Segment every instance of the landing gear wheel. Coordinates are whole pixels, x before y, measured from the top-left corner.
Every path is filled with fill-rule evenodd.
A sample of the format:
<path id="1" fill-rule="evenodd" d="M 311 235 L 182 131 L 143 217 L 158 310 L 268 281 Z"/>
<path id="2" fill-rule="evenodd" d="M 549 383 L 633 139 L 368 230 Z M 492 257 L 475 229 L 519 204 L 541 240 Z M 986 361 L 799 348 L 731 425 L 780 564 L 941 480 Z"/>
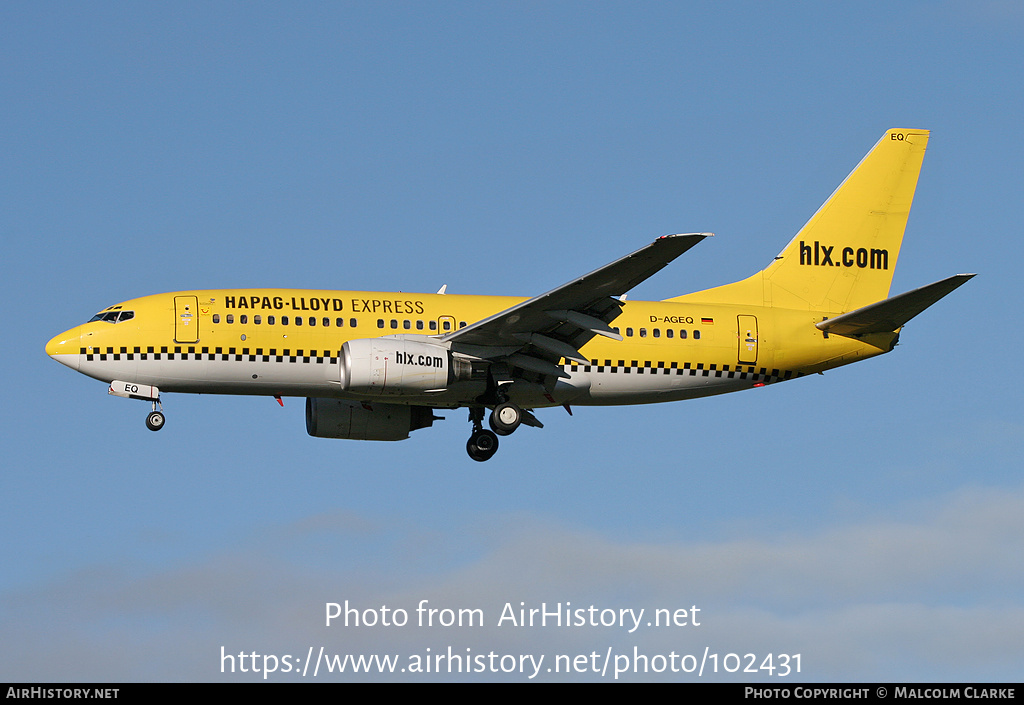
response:
<path id="1" fill-rule="evenodd" d="M 506 402 L 496 406 L 490 415 L 488 421 L 491 428 L 497 435 L 506 436 L 511 434 L 518 428 L 522 421 L 523 415 L 521 409 L 516 405 L 510 402 Z"/>
<path id="2" fill-rule="evenodd" d="M 467 443 L 467 451 L 472 459 L 479 462 L 483 462 L 489 459 L 494 455 L 498 448 L 498 439 L 496 434 L 486 430 L 480 430 L 474 432 Z"/>
<path id="3" fill-rule="evenodd" d="M 159 411 L 151 411 L 146 418 L 146 425 L 149 430 L 154 431 L 158 431 L 165 425 L 165 418 L 163 413 Z"/>

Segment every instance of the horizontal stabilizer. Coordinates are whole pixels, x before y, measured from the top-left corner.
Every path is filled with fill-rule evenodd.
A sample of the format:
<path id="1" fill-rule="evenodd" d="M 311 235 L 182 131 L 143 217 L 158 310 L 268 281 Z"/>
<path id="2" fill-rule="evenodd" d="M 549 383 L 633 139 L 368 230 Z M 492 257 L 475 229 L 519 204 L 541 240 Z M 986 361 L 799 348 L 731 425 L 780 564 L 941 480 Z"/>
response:
<path id="1" fill-rule="evenodd" d="M 972 278 L 975 274 L 959 274 L 937 282 L 817 323 L 816 327 L 825 332 L 850 337 L 857 337 L 869 334 L 893 332 L 945 296 Z"/>

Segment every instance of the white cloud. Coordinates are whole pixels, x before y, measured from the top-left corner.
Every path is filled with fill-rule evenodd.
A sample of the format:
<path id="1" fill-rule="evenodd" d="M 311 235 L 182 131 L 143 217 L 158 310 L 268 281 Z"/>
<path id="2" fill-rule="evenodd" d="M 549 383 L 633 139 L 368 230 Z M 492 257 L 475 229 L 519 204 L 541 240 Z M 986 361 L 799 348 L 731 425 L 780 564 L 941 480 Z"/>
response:
<path id="1" fill-rule="evenodd" d="M 544 653 L 550 661 L 556 653 L 632 655 L 634 647 L 647 654 L 757 653 L 801 653 L 802 677 L 819 680 L 909 680 L 1014 679 L 1024 651 L 1024 574 L 1016 557 L 1024 552 L 1024 490 L 972 489 L 906 509 L 894 518 L 828 528 L 812 535 L 773 535 L 770 527 L 754 527 L 748 537 L 715 542 L 626 543 L 526 516 L 457 530 L 476 534 L 472 541 L 434 529 L 431 542 L 420 540 L 417 527 L 387 528 L 384 522 L 345 515 L 312 517 L 261 532 L 258 544 L 155 573 L 137 575 L 124 568 L 100 566 L 28 592 L 6 594 L 0 660 L 5 679 L 26 680 L 218 680 L 220 651 L 305 654 L 310 646 L 336 652 L 436 653 L 450 645 L 459 653 Z M 620 627 L 497 627 L 504 603 L 529 607 L 570 603 L 573 608 L 645 608 L 643 625 L 632 634 Z M 410 616 L 409 627 L 324 627 L 324 603 L 347 600 L 361 609 L 404 608 Z M 424 598 L 435 608 L 480 608 L 487 618 L 484 627 L 427 629 L 414 626 L 416 605 Z M 700 626 L 648 628 L 654 608 L 686 609 L 698 605 Z M 310 565 L 308 543 L 320 546 L 346 544 L 337 554 Z M 413 569 L 394 557 L 408 554 L 410 544 L 420 553 Z M 473 545 L 454 563 L 449 544 Z M 290 554 L 307 556 L 296 564 Z"/>

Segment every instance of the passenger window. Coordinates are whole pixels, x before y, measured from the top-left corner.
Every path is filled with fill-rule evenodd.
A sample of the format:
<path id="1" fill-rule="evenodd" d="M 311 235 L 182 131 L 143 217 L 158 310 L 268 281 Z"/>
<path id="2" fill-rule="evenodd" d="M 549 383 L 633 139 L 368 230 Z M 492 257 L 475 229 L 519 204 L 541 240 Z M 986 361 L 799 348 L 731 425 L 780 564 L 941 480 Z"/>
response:
<path id="1" fill-rule="evenodd" d="M 316 318 L 314 317 L 310 317 L 308 322 L 310 326 L 315 326 L 316 324 Z"/>
<path id="2" fill-rule="evenodd" d="M 465 328 L 467 325 L 468 324 L 464 321 L 462 321 L 459 323 L 459 327 L 461 328 Z"/>
<path id="3" fill-rule="evenodd" d="M 380 329 L 384 329 L 385 325 L 384 319 L 378 319 L 377 322 L 377 327 Z"/>
<path id="4" fill-rule="evenodd" d="M 652 333 L 654 338 L 660 338 L 661 333 L 659 329 L 653 329 Z"/>
<path id="5" fill-rule="evenodd" d="M 220 314 L 214 314 L 212 318 L 212 322 L 216 324 L 221 322 L 220 321 Z"/>
<path id="6" fill-rule="evenodd" d="M 355 327 L 357 327 L 357 319 L 353 318 L 351 318 L 350 321 L 350 326 L 354 328 Z"/>
<path id="7" fill-rule="evenodd" d="M 301 326 L 303 323 L 303 319 L 300 315 L 295 317 L 295 322 L 294 322 L 296 326 Z"/>
<path id="8" fill-rule="evenodd" d="M 433 320 L 430 320 L 428 326 L 429 330 L 434 331 L 438 330 L 437 329 L 437 322 Z"/>
<path id="9" fill-rule="evenodd" d="M 673 339 L 673 330 L 671 329 L 667 329 L 666 332 L 666 337 L 671 339 L 672 337 Z"/>
<path id="10" fill-rule="evenodd" d="M 398 327 L 398 323 L 397 319 L 391 319 L 390 323 L 390 327 L 393 329 L 397 329 Z"/>
<path id="11" fill-rule="evenodd" d="M 326 317 L 325 316 L 322 320 L 322 324 L 325 328 L 330 326 L 330 319 Z"/>
<path id="12" fill-rule="evenodd" d="M 687 337 L 687 332 L 685 329 L 681 329 L 679 333 L 679 338 L 682 339 L 686 339 Z"/>
<path id="13" fill-rule="evenodd" d="M 275 323 L 275 316 L 271 315 L 270 314 L 267 321 L 268 325 L 274 325 Z"/>
<path id="14" fill-rule="evenodd" d="M 247 324 L 248 320 L 248 319 L 247 315 L 240 315 L 239 320 L 240 324 Z"/>
<path id="15" fill-rule="evenodd" d="M 226 319 L 226 323 L 229 324 L 233 324 L 234 322 L 234 318 L 233 314 L 227 314 Z"/>
<path id="16" fill-rule="evenodd" d="M 646 328 L 641 328 L 639 331 L 639 337 L 644 338 L 648 337 L 647 336 L 647 332 Z"/>
<path id="17" fill-rule="evenodd" d="M 633 335 L 633 330 L 631 327 L 627 327 L 626 330 L 626 336 L 628 337 L 632 337 Z"/>
<path id="18" fill-rule="evenodd" d="M 282 316 L 281 319 L 281 325 L 288 325 L 289 323 L 289 317 L 287 316 Z"/>
<path id="19" fill-rule="evenodd" d="M 403 328 L 407 330 L 411 330 L 412 326 L 411 321 L 407 319 L 406 318 L 403 322 Z"/>
<path id="20" fill-rule="evenodd" d="M 446 320 L 444 321 L 443 322 L 443 330 L 446 331 L 450 331 L 452 326 L 451 327 L 451 322 L 447 320 Z"/>
<path id="21" fill-rule="evenodd" d="M 694 330 L 693 333 L 693 339 L 695 340 L 699 340 L 701 336 L 701 334 L 699 330 Z"/>
<path id="22" fill-rule="evenodd" d="M 337 327 L 343 327 L 344 325 L 344 319 L 342 318 L 337 318 L 335 322 Z"/>
<path id="23" fill-rule="evenodd" d="M 416 323 L 416 329 L 418 330 L 422 330 L 424 329 L 424 325 L 422 320 L 417 320 Z"/>
<path id="24" fill-rule="evenodd" d="M 260 315 L 254 315 L 253 319 L 253 323 L 256 325 L 260 325 L 262 322 L 262 316 Z"/>

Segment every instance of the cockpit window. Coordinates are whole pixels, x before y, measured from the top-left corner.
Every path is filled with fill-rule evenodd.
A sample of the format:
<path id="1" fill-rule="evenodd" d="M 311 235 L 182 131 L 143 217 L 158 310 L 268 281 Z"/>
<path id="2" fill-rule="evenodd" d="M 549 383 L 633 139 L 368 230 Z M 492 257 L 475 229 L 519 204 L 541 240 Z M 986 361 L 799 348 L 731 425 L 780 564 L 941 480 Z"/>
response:
<path id="1" fill-rule="evenodd" d="M 121 311 L 114 310 L 99 313 L 92 317 L 88 322 L 101 321 L 116 323 L 132 319 L 134 316 L 134 311 Z"/>

